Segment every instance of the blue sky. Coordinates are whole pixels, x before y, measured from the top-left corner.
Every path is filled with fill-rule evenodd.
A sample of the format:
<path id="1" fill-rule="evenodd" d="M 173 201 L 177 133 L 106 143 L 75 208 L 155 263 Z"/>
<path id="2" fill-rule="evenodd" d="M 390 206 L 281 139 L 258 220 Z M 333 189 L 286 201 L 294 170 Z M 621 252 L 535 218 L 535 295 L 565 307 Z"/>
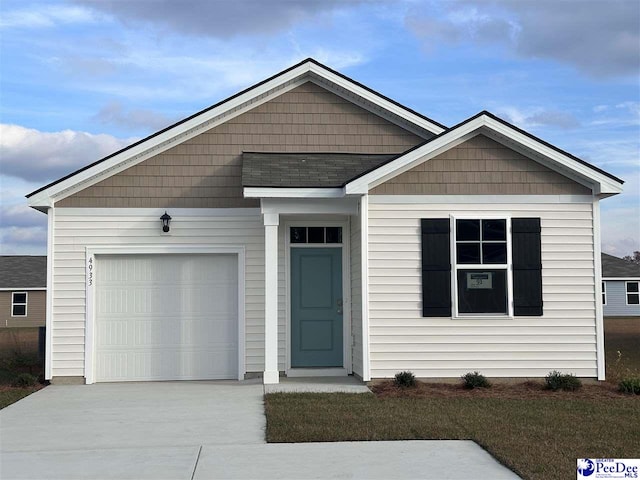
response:
<path id="1" fill-rule="evenodd" d="M 602 249 L 619 257 L 640 249 L 640 1 L 485 0 L 418 1 L 260 0 L 241 1 L 91 0 L 32 2 L 3 0 L 0 6 L 0 244 L 1 254 L 46 254 L 46 216 L 27 207 L 24 195 L 70 172 L 263 79 L 309 56 L 450 127 L 484 108 L 625 180 L 625 193 L 602 201 Z"/>

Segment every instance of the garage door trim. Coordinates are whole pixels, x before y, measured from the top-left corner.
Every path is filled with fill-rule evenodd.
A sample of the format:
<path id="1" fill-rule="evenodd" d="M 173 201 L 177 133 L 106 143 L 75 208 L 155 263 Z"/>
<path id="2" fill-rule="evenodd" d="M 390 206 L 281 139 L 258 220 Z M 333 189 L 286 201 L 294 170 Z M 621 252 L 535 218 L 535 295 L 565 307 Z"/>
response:
<path id="1" fill-rule="evenodd" d="M 96 347 L 95 322 L 96 317 L 94 297 L 96 269 L 96 256 L 149 254 L 153 255 L 172 254 L 237 254 L 238 277 L 238 380 L 243 380 L 245 371 L 245 246 L 168 245 L 156 246 L 151 246 L 116 246 L 106 247 L 102 246 L 86 247 L 85 260 L 86 275 L 85 279 L 86 293 L 85 363 L 84 361 L 85 379 L 87 384 L 95 383 Z"/>

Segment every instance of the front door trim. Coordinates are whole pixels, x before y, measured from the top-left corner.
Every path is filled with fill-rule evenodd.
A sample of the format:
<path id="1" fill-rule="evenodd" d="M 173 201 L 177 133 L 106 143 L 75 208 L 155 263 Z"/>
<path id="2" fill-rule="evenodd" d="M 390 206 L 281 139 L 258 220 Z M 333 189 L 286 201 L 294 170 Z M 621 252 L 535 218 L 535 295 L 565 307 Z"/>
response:
<path id="1" fill-rule="evenodd" d="M 284 236 L 285 256 L 284 260 L 286 305 L 285 312 L 286 357 L 285 372 L 287 376 L 297 376 L 311 374 L 311 369 L 293 369 L 291 363 L 291 247 L 300 248 L 342 248 L 343 331 L 343 368 L 329 369 L 319 369 L 316 374 L 322 373 L 328 376 L 341 376 L 352 373 L 351 345 L 351 308 L 350 285 L 350 232 L 348 220 L 326 220 L 311 221 L 303 220 L 297 221 L 288 219 L 284 224 L 283 234 Z M 342 244 L 290 244 L 290 227 L 318 227 L 320 226 L 329 227 L 342 227 Z"/>

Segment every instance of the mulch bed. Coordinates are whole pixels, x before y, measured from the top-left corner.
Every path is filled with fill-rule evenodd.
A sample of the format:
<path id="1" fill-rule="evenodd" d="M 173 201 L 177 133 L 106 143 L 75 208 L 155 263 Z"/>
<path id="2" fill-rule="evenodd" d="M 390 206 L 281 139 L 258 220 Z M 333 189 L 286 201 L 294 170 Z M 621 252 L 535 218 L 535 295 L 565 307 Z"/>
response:
<path id="1" fill-rule="evenodd" d="M 457 384 L 417 382 L 416 386 L 412 388 L 397 387 L 393 381 L 386 381 L 369 386 L 376 396 L 383 398 L 482 398 L 519 399 L 595 399 L 618 398 L 637 398 L 640 402 L 640 397 L 619 392 L 616 385 L 604 382 L 599 384 L 585 384 L 579 389 L 575 391 L 553 391 L 545 389 L 543 382 L 529 381 L 521 383 L 495 383 L 489 388 L 466 389 Z"/>

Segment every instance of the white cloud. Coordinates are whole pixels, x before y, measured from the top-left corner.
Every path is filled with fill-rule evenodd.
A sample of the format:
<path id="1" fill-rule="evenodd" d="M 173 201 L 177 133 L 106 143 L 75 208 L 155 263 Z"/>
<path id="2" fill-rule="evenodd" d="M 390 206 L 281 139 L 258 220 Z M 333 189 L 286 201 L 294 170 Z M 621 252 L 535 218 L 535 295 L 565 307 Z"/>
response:
<path id="1" fill-rule="evenodd" d="M 99 20 L 100 15 L 96 15 L 93 11 L 83 7 L 78 6 L 60 5 L 51 5 L 45 6 L 39 4 L 31 8 L 24 8 L 8 11 L 4 11 L 0 17 L 0 27 L 5 28 L 48 28 L 61 25 L 93 23 Z"/>
<path id="2" fill-rule="evenodd" d="M 135 138 L 121 139 L 105 134 L 97 134 L 68 130 L 57 132 L 43 132 L 17 125 L 5 124 L 0 124 L 0 152 L 2 156 L 2 175 L 19 178 L 30 181 L 48 182 L 56 179 L 81 167 L 89 164 L 134 142 Z"/>
<path id="3" fill-rule="evenodd" d="M 565 111 L 535 107 L 524 109 L 511 106 L 505 106 L 496 108 L 497 113 L 512 123 L 524 129 L 532 129 L 542 127 L 552 127 L 564 129 L 572 129 L 577 127 L 581 124 L 575 115 Z"/>
<path id="4" fill-rule="evenodd" d="M 429 49 L 433 50 L 439 42 L 449 44 L 476 43 L 483 46 L 497 45 L 520 57 L 530 59 L 549 59 L 569 64 L 590 75 L 601 78 L 622 75 L 637 75 L 640 65 L 638 47 L 640 40 L 640 2 L 627 0 L 591 0 L 586 4 L 580 1 L 496 0 L 489 2 L 478 0 L 457 0 L 438 4 L 445 12 L 438 12 L 432 3 L 420 2 L 408 12 L 406 23 L 409 30 L 424 40 Z"/>
<path id="5" fill-rule="evenodd" d="M 250 36 L 270 34 L 287 29 L 297 23 L 317 17 L 323 14 L 338 10 L 352 8 L 364 0 L 353 0 L 346 2 L 339 0 L 247 0 L 240 1 L 172 0 L 119 1 L 115 0 L 75 0 L 78 4 L 101 11 L 121 20 L 125 24 L 151 24 L 159 29 L 170 30 L 189 36 L 199 36 L 219 38 L 228 38 L 236 36 Z"/>
<path id="6" fill-rule="evenodd" d="M 22 228 L 41 227 L 46 226 L 46 217 L 43 213 L 29 207 L 24 203 L 14 205 L 4 205 L 0 206 L 0 224 L 4 227 L 18 227 Z"/>
<path id="7" fill-rule="evenodd" d="M 11 254 L 43 254 L 46 252 L 47 232 L 47 227 L 2 227 L 0 230 L 0 253 L 4 255 Z"/>
<path id="8" fill-rule="evenodd" d="M 145 109 L 126 109 L 120 101 L 112 100 L 105 105 L 92 119 L 104 124 L 132 128 L 141 128 L 153 131 L 160 130 L 179 120 L 178 118 L 172 119 L 160 113 Z"/>

